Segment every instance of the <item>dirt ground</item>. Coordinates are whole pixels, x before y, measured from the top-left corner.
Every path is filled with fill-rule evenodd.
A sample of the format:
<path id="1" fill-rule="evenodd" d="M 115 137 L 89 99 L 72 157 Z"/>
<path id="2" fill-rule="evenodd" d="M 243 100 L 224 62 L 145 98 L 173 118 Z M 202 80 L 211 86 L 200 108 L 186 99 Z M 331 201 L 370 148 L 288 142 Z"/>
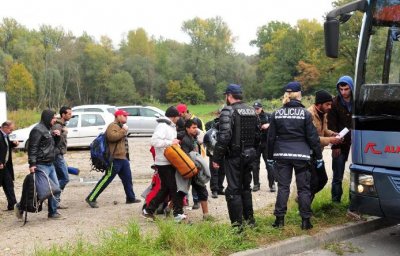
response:
<path id="1" fill-rule="evenodd" d="M 90 170 L 90 161 L 88 149 L 69 150 L 65 158 L 70 166 L 79 168 L 81 172 L 79 176 L 70 175 L 70 181 L 62 195 L 62 204 L 67 205 L 68 209 L 58 211 L 66 218 L 59 220 L 47 220 L 47 206 L 45 205 L 43 211 L 36 214 L 32 213 L 28 214 L 28 223 L 22 227 L 23 222 L 16 218 L 13 211 L 5 211 L 7 203 L 3 191 L 0 192 L 0 255 L 32 255 L 37 248 L 48 248 L 54 245 L 61 245 L 75 242 L 81 239 L 88 241 L 96 241 L 99 232 L 112 228 L 122 228 L 131 220 L 136 221 L 143 230 L 151 230 L 154 224 L 143 219 L 140 214 L 143 204 L 125 204 L 125 196 L 122 185 L 118 176 L 98 198 L 99 208 L 95 209 L 89 207 L 84 200 L 102 174 Z M 137 197 L 143 199 L 140 195 L 149 186 L 153 172 L 150 166 L 153 162 L 150 152 L 149 137 L 130 137 L 129 142 L 131 157 L 131 166 L 133 175 L 134 191 Z M 261 190 L 253 194 L 254 209 L 260 209 L 275 202 L 276 193 L 270 193 L 267 184 L 266 171 L 260 171 Z M 16 173 L 15 190 L 18 202 L 20 197 L 23 179 L 28 172 L 27 156 L 15 158 L 14 168 Z M 209 213 L 220 221 L 229 221 L 224 196 L 220 196 L 216 199 L 209 197 Z M 189 207 L 184 210 L 192 222 L 200 222 L 202 217 L 201 210 L 193 210 Z M 330 150 L 324 150 L 324 159 L 329 160 Z M 265 170 L 263 160 L 261 170 Z M 325 165 L 330 166 L 330 162 Z"/>

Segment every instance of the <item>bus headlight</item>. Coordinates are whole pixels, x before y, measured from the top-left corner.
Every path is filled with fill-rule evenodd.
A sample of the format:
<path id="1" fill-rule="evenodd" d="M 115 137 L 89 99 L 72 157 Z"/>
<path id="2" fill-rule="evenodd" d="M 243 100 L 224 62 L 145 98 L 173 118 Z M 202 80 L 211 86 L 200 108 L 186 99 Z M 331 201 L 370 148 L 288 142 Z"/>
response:
<path id="1" fill-rule="evenodd" d="M 372 175 L 364 174 L 357 173 L 351 172 L 350 189 L 352 192 L 364 195 L 371 196 L 377 196 L 374 184 L 374 180 Z"/>

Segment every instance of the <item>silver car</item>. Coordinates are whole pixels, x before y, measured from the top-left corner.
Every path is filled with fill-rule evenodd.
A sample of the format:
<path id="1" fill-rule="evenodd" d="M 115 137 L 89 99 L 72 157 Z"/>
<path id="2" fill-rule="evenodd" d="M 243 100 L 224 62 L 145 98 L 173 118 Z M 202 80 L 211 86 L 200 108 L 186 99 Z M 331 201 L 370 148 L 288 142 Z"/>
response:
<path id="1" fill-rule="evenodd" d="M 74 112 L 72 117 L 67 124 L 68 132 L 67 138 L 68 142 L 68 148 L 77 147 L 89 147 L 90 143 L 95 139 L 100 132 L 105 132 L 107 126 L 111 121 L 107 121 L 107 114 L 98 112 L 79 112 L 75 113 Z M 29 136 L 32 129 L 37 123 L 36 123 L 26 128 L 19 129 L 12 132 L 9 136 L 11 140 L 18 140 L 19 142 L 18 149 L 23 149 L 27 150 L 29 143 Z"/>
<path id="2" fill-rule="evenodd" d="M 160 117 L 165 116 L 165 112 L 162 110 L 155 107 L 149 106 L 141 106 L 135 105 L 133 106 L 121 106 L 116 108 L 119 109 L 124 110 L 129 113 L 127 124 L 129 128 L 128 135 L 139 134 L 143 134 L 148 135 L 153 133 L 157 124 L 158 124 L 156 120 Z"/>

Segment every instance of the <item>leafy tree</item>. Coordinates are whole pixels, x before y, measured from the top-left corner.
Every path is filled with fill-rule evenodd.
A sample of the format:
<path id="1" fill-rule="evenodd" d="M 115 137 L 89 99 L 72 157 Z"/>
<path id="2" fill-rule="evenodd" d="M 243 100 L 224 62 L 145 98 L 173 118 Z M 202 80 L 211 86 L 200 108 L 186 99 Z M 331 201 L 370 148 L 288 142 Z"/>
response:
<path id="1" fill-rule="evenodd" d="M 226 69 L 228 66 L 223 64 L 229 63 L 230 59 L 233 54 L 233 47 L 234 39 L 230 30 L 226 23 L 218 16 L 214 18 L 206 19 L 195 18 L 184 22 L 182 28 L 183 31 L 188 34 L 191 39 L 190 47 L 187 48 L 187 56 L 190 56 L 187 60 L 186 71 L 189 73 L 193 73 L 193 78 L 204 90 L 209 100 L 215 100 L 215 87 L 219 80 L 226 80 Z"/>
<path id="2" fill-rule="evenodd" d="M 182 102 L 189 103 L 193 105 L 199 104 L 205 100 L 205 96 L 204 92 L 194 80 L 191 74 L 185 76 L 182 82 L 178 81 L 170 81 L 167 86 L 168 90 L 167 95 L 167 99 L 171 102 Z"/>
<path id="3" fill-rule="evenodd" d="M 108 98 L 107 102 L 114 105 L 128 105 L 133 104 L 138 102 L 139 96 L 136 91 L 133 79 L 128 72 L 124 71 L 112 75 L 106 86 L 108 90 Z"/>
<path id="4" fill-rule="evenodd" d="M 299 75 L 295 77 L 295 80 L 300 82 L 302 85 L 302 90 L 305 92 L 309 92 L 315 85 L 319 84 L 320 74 L 319 70 L 314 65 L 310 64 L 307 63 L 303 61 L 299 61 L 297 68 Z"/>
<path id="5" fill-rule="evenodd" d="M 29 72 L 25 67 L 24 64 L 18 63 L 14 63 L 7 75 L 7 81 L 5 85 L 5 90 L 8 96 L 8 103 L 9 107 L 13 110 L 20 108 L 28 108 L 33 106 L 35 89 L 34 82 L 32 76 Z"/>

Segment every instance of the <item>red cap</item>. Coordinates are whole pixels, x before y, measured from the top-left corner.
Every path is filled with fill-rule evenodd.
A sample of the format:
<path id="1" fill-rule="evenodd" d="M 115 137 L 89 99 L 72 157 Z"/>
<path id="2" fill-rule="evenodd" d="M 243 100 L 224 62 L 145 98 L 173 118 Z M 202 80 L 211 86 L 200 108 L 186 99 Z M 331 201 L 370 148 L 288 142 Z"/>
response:
<path id="1" fill-rule="evenodd" d="M 178 104 L 176 107 L 176 108 L 180 114 L 187 112 L 187 106 L 184 104 Z"/>
<path id="2" fill-rule="evenodd" d="M 129 113 L 123 110 L 116 110 L 114 114 L 115 117 L 122 115 L 124 116 L 128 116 L 129 114 Z"/>

